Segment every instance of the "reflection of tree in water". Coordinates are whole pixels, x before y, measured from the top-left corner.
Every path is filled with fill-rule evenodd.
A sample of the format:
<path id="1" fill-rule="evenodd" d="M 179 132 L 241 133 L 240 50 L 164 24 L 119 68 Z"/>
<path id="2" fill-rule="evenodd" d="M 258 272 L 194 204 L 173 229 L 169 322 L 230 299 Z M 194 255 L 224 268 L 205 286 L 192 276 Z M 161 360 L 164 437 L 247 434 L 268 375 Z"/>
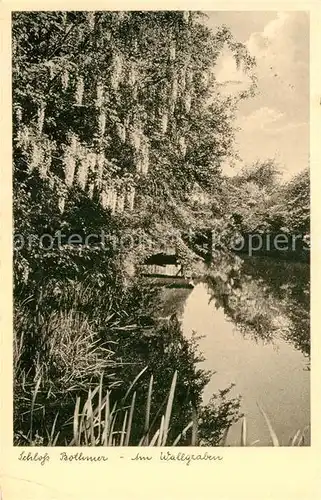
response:
<path id="1" fill-rule="evenodd" d="M 259 257 L 242 259 L 234 255 L 221 254 L 215 256 L 211 267 L 206 278 L 207 285 L 213 293 L 212 298 L 215 302 L 216 307 L 222 307 L 225 313 L 237 326 L 245 334 L 251 334 L 256 340 L 272 341 L 276 334 L 282 335 L 284 339 L 290 342 L 306 356 L 310 355 L 309 300 L 309 265 L 300 263 L 283 261 L 264 257 Z"/>
<path id="2" fill-rule="evenodd" d="M 285 339 L 293 343 L 296 348 L 302 351 L 302 353 L 308 356 L 310 355 L 310 266 L 306 263 L 278 260 L 264 257 L 264 258 L 248 259 L 244 260 L 243 268 L 245 273 L 250 275 L 255 279 L 261 279 L 267 288 L 268 293 L 274 297 L 279 303 L 279 308 L 283 308 L 290 321 L 290 326 L 285 333 Z"/>

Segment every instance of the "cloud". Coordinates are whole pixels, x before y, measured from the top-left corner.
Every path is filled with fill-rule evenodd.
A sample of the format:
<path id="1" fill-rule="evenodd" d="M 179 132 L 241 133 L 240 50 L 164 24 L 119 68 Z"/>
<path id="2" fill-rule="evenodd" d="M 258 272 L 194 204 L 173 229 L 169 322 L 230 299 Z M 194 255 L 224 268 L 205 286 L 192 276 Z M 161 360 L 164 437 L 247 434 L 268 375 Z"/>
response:
<path id="1" fill-rule="evenodd" d="M 238 126 L 241 127 L 242 131 L 246 133 L 261 132 L 272 134 L 281 134 L 302 127 L 307 127 L 306 122 L 290 122 L 286 120 L 286 114 L 276 109 L 264 106 L 255 110 L 251 113 L 245 116 L 240 117 L 238 121 Z"/>
<path id="2" fill-rule="evenodd" d="M 282 125 L 279 127 L 274 128 L 270 130 L 269 131 L 269 132 L 274 134 L 278 134 L 290 131 L 292 131 L 299 128 L 307 128 L 307 123 L 305 122 L 289 122 L 289 123 Z"/>
<path id="3" fill-rule="evenodd" d="M 260 93 L 268 105 L 275 104 L 291 118 L 301 121 L 308 121 L 309 77 L 309 35 L 308 24 L 309 20 L 307 14 L 302 12 L 277 13 L 275 19 L 266 24 L 262 32 L 256 32 L 251 34 L 246 44 L 249 51 L 257 59 L 257 73 Z"/>
<path id="4" fill-rule="evenodd" d="M 216 81 L 221 87 L 221 92 L 224 94 L 235 95 L 240 92 L 247 89 L 251 83 L 249 76 L 245 74 L 243 70 L 237 67 L 235 59 L 231 51 L 227 49 L 222 52 L 217 62 L 218 70 L 216 76 Z"/>
<path id="5" fill-rule="evenodd" d="M 246 44 L 251 55 L 256 56 L 257 64 L 258 93 L 256 97 L 245 102 L 242 109 L 242 115 L 239 120 L 240 130 L 237 136 L 240 154 L 246 163 L 251 163 L 257 157 L 271 157 L 275 154 L 284 169 L 283 176 L 287 179 L 308 165 L 309 150 L 309 20 L 307 14 L 300 12 L 276 13 L 275 19 L 269 20 L 261 31 L 254 32 L 250 35 Z"/>
<path id="6" fill-rule="evenodd" d="M 309 18 L 305 12 L 278 12 L 272 20 L 270 14 L 264 24 L 256 22 L 256 12 L 252 17 L 253 32 L 248 36 L 249 30 L 243 39 L 251 55 L 256 57 L 257 64 L 256 71 L 258 86 L 256 97 L 244 100 L 240 105 L 238 123 L 240 130 L 237 134 L 238 151 L 242 160 L 232 168 L 228 161 L 223 170 L 229 175 L 233 175 L 245 164 L 250 164 L 258 159 L 276 157 L 284 171 L 284 178 L 289 178 L 308 165 L 309 149 Z M 222 55 L 217 66 L 217 78 L 224 92 L 234 94 L 249 86 L 244 73 L 237 69 L 233 56 L 226 51 Z M 235 21 L 233 12 L 230 19 Z M 228 19 L 224 21 L 228 24 Z"/>
<path id="7" fill-rule="evenodd" d="M 244 129 L 248 129 L 248 128 L 256 130 L 261 129 L 267 130 L 276 123 L 284 118 L 284 114 L 276 109 L 267 107 L 268 106 L 263 106 L 253 111 L 250 115 L 244 116 L 240 119 L 240 126 Z"/>
<path id="8" fill-rule="evenodd" d="M 253 32 L 245 43 L 251 55 L 255 56 L 257 63 L 256 74 L 257 72 L 259 92 L 269 106 L 275 106 L 275 102 L 279 103 L 278 108 L 288 108 L 295 102 L 301 121 L 308 120 L 307 104 L 309 91 L 308 71 L 309 67 L 309 18 L 305 12 L 280 12 L 275 14 L 275 18 L 267 23 L 261 32 Z M 234 95 L 249 88 L 251 82 L 249 77 L 242 70 L 237 68 L 235 60 L 232 53 L 226 48 L 217 62 L 217 82 L 221 85 L 223 93 Z M 288 109 L 291 117 L 294 110 Z"/>

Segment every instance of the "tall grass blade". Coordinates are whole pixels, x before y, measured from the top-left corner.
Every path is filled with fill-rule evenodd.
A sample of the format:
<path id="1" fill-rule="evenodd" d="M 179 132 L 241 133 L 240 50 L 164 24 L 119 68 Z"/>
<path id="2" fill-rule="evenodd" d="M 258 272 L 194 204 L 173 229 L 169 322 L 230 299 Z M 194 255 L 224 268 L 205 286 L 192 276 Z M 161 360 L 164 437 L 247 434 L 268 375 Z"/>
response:
<path id="1" fill-rule="evenodd" d="M 296 444 L 300 439 L 301 435 L 301 431 L 299 429 L 294 436 L 290 441 L 290 446 L 296 446 Z"/>
<path id="2" fill-rule="evenodd" d="M 73 424 L 73 428 L 74 440 L 76 445 L 80 446 L 80 441 L 79 422 L 79 415 L 80 401 L 80 397 L 77 397 L 74 413 Z"/>
<path id="3" fill-rule="evenodd" d="M 298 443 L 297 446 L 304 446 L 305 442 L 304 434 L 302 432 L 302 434 Z"/>
<path id="4" fill-rule="evenodd" d="M 162 413 L 162 409 L 163 410 L 167 400 L 168 399 L 166 395 L 165 397 L 162 402 L 162 403 L 158 405 L 158 409 L 157 410 L 149 427 L 149 433 L 151 429 L 154 428 L 154 424 L 155 425 L 158 418 Z"/>
<path id="5" fill-rule="evenodd" d="M 164 420 L 165 422 L 164 414 L 161 419 L 161 423 L 160 425 L 158 438 L 157 442 L 157 446 L 162 446 L 163 439 L 164 425 Z"/>
<path id="6" fill-rule="evenodd" d="M 41 382 L 41 375 L 39 375 L 39 376 L 36 383 L 35 388 L 33 392 L 31 404 L 30 424 L 30 444 L 32 444 L 33 438 L 33 420 L 35 403 L 39 389 Z"/>
<path id="7" fill-rule="evenodd" d="M 50 435 L 49 443 L 51 444 L 48 444 L 52 446 L 52 444 L 54 441 L 54 437 L 55 429 L 57 421 L 59 414 L 59 412 L 58 412 L 55 417 L 52 427 Z M 59 432 L 58 433 L 59 435 Z"/>
<path id="8" fill-rule="evenodd" d="M 240 446 L 247 446 L 247 426 L 246 417 L 243 417 L 242 422 L 241 433 Z"/>
<path id="9" fill-rule="evenodd" d="M 94 425 L 93 409 L 92 404 L 92 396 L 93 398 L 92 394 L 89 400 L 87 411 L 87 427 L 89 431 L 90 437 L 90 441 L 92 446 L 95 446 L 95 442 Z"/>
<path id="10" fill-rule="evenodd" d="M 123 446 L 125 434 L 126 434 L 126 426 L 128 414 L 128 411 L 126 410 L 124 417 L 122 429 L 121 433 L 120 442 L 120 446 Z"/>
<path id="11" fill-rule="evenodd" d="M 155 433 L 153 437 L 150 442 L 149 446 L 154 446 L 157 440 L 160 433 L 160 429 L 158 429 Z"/>
<path id="12" fill-rule="evenodd" d="M 265 420 L 268 428 L 273 446 L 280 446 L 277 436 L 275 432 L 267 415 L 261 406 L 260 406 L 258 402 L 257 405 Z"/>
<path id="13" fill-rule="evenodd" d="M 192 421 L 191 421 L 176 438 L 173 443 L 172 446 L 177 446 L 177 445 L 182 437 L 185 437 L 188 430 L 193 426 L 194 422 Z"/>
<path id="14" fill-rule="evenodd" d="M 134 392 L 132 399 L 129 416 L 128 422 L 127 433 L 126 432 L 125 446 L 128 446 L 130 437 L 132 424 L 134 409 L 136 397 L 136 392 Z"/>
<path id="15" fill-rule="evenodd" d="M 148 434 L 150 422 L 151 401 L 152 394 L 153 380 L 153 375 L 151 375 L 148 392 L 147 398 L 146 409 L 145 419 L 144 432 L 145 436 L 144 440 L 144 444 L 147 444 L 149 440 L 149 434 Z"/>
<path id="16" fill-rule="evenodd" d="M 169 427 L 172 409 L 177 379 L 177 371 L 175 371 L 172 381 L 165 414 L 164 423 L 163 437 L 162 442 L 162 446 L 165 446 L 168 434 Z"/>
<path id="17" fill-rule="evenodd" d="M 109 435 L 108 446 L 111 446 L 113 441 L 113 434 L 116 421 L 117 417 L 117 412 L 114 412 L 112 409 L 111 416 L 111 422 Z"/>
<path id="18" fill-rule="evenodd" d="M 109 391 L 107 390 L 105 405 L 105 413 L 104 428 L 102 438 L 102 444 L 103 446 L 107 446 L 108 444 L 109 428 L 110 418 L 110 406 Z"/>
<path id="19" fill-rule="evenodd" d="M 198 417 L 196 408 L 193 405 L 192 414 L 192 420 L 193 424 L 192 431 L 191 446 L 197 446 L 198 442 Z"/>
<path id="20" fill-rule="evenodd" d="M 102 424 L 101 426 L 102 416 L 102 400 L 103 380 L 103 374 L 101 374 L 99 386 L 99 390 L 98 407 L 98 435 L 97 440 L 98 438 L 98 443 L 100 443 L 101 437 L 101 432 Z"/>
<path id="21" fill-rule="evenodd" d="M 59 430 L 55 437 L 52 443 L 52 446 L 56 446 L 60 433 L 60 432 Z"/>
<path id="22" fill-rule="evenodd" d="M 129 394 L 136 383 L 146 370 L 147 370 L 148 366 L 148 364 L 146 367 L 142 369 L 140 373 L 136 376 L 134 380 L 131 384 L 125 395 L 123 399 L 123 402 L 125 402 Z"/>

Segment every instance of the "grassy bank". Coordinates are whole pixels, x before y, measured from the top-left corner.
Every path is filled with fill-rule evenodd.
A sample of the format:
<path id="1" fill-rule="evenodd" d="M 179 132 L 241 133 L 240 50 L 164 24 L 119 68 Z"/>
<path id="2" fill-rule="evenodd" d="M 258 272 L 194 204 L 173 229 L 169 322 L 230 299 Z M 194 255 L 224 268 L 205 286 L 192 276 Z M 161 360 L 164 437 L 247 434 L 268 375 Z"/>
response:
<path id="1" fill-rule="evenodd" d="M 70 281 L 59 282 L 49 281 L 26 299 L 16 299 L 15 311 L 14 366 L 14 386 L 15 402 L 14 413 L 15 443 L 19 445 L 57 445 L 88 444 L 87 426 L 90 421 L 99 434 L 91 437 L 91 443 L 127 444 L 136 445 L 153 437 L 159 429 L 157 442 L 166 438 L 160 436 L 167 424 L 166 439 L 170 444 L 187 444 L 183 430 L 197 419 L 199 442 L 216 445 L 227 427 L 238 418 L 239 401 L 228 397 L 228 389 L 214 396 L 210 404 L 203 408 L 200 395 L 211 375 L 194 367 L 199 359 L 196 340 L 188 341 L 183 337 L 178 321 L 173 317 L 170 322 L 161 322 L 156 318 L 158 291 L 138 280 L 125 287 L 110 286 L 108 282 L 99 288 L 88 279 L 82 282 Z M 102 424 L 107 419 L 110 424 L 108 437 L 103 433 Z M 173 379 L 175 374 L 175 397 L 168 398 L 169 390 L 174 396 Z M 127 428 L 126 438 L 121 438 Z"/>

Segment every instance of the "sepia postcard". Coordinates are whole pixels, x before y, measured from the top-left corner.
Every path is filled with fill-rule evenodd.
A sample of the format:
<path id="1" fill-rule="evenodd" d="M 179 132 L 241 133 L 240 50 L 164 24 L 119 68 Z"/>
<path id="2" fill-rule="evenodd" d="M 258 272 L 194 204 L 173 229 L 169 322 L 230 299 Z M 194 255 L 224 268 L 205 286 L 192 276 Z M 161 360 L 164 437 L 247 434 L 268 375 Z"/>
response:
<path id="1" fill-rule="evenodd" d="M 319 60 L 321 11 L 319 2 L 220 2 L 182 3 L 34 2 L 4 2 L 1 7 L 2 104 L 1 227 L 1 331 L 2 361 L 0 498 L 7 499 L 207 499 L 317 499 L 321 491 L 318 303 L 319 271 L 318 192 L 320 153 L 321 70 Z"/>

